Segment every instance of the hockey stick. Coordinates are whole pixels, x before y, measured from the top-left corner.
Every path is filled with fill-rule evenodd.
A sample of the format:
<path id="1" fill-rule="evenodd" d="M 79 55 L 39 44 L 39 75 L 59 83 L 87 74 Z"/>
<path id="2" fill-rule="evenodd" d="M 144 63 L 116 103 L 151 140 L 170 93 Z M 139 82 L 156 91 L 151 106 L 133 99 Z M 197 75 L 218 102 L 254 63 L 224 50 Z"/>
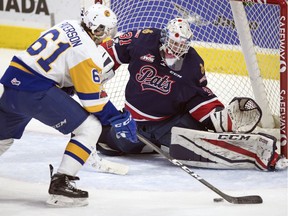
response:
<path id="1" fill-rule="evenodd" d="M 260 196 L 256 195 L 245 196 L 237 197 L 231 196 L 224 193 L 212 185 L 197 174 L 195 173 L 187 167 L 177 160 L 172 157 L 168 154 L 162 150 L 153 143 L 148 140 L 138 133 L 137 132 L 137 136 L 139 140 L 145 144 L 150 147 L 161 155 L 163 156 L 170 161 L 170 162 L 179 167 L 191 176 L 196 179 L 200 182 L 219 195 L 224 199 L 230 203 L 237 204 L 259 204 L 263 202 L 262 198 Z"/>
<path id="2" fill-rule="evenodd" d="M 123 164 L 118 163 L 109 161 L 102 158 L 97 154 L 97 152 L 96 148 L 93 148 L 90 156 L 87 162 L 89 165 L 97 171 L 99 172 L 115 174 L 120 175 L 125 175 L 128 173 L 129 167 Z M 80 15 L 82 20 L 86 9 L 86 4 L 85 0 L 81 0 L 80 11 Z M 98 3 L 102 4 L 102 0 L 95 0 L 94 3 L 94 4 Z"/>
<path id="3" fill-rule="evenodd" d="M 87 161 L 89 165 L 97 171 L 100 172 L 114 174 L 121 175 L 125 175 L 127 174 L 129 170 L 129 166 L 119 163 L 114 162 L 101 158 L 98 154 L 96 148 L 92 148 L 91 156 L 89 157 L 88 161 Z"/>

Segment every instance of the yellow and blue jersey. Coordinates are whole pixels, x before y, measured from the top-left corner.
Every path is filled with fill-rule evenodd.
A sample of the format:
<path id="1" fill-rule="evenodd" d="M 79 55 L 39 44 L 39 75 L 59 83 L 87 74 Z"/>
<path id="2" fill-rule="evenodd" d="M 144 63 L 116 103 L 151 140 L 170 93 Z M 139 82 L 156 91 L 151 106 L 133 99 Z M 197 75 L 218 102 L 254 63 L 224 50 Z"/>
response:
<path id="1" fill-rule="evenodd" d="M 57 85 L 60 88 L 74 86 L 81 103 L 86 110 L 91 113 L 100 112 L 109 100 L 102 83 L 103 78 L 102 71 L 107 69 L 107 67 L 111 68 L 114 64 L 112 60 L 107 61 L 110 55 L 105 55 L 106 51 L 103 47 L 97 46 L 89 36 L 82 28 L 77 21 L 71 20 L 66 20 L 49 29 L 41 34 L 41 35 L 28 49 L 13 57 L 10 65 L 1 79 L 1 83 L 5 86 L 24 91 L 32 92 L 45 90 Z"/>

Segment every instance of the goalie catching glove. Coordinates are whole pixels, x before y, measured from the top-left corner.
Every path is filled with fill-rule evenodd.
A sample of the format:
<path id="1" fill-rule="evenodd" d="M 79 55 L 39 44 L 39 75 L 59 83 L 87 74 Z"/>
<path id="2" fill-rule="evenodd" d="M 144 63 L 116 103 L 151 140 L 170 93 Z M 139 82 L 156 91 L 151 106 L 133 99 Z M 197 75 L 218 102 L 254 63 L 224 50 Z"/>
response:
<path id="1" fill-rule="evenodd" d="M 239 97 L 235 97 L 229 104 L 226 108 L 220 111 L 212 113 L 210 116 L 210 118 L 214 126 L 216 132 L 229 132 L 244 133 L 248 133 L 254 130 L 257 125 L 260 121 L 262 116 L 262 111 L 258 105 L 253 99 L 249 98 Z"/>
<path id="2" fill-rule="evenodd" d="M 129 111 L 125 110 L 117 116 L 115 116 L 111 118 L 108 120 L 114 129 L 116 133 L 116 137 L 119 139 L 121 137 L 125 138 L 134 143 L 138 142 L 138 139 L 136 135 L 137 128 L 136 123 L 133 119 Z"/>

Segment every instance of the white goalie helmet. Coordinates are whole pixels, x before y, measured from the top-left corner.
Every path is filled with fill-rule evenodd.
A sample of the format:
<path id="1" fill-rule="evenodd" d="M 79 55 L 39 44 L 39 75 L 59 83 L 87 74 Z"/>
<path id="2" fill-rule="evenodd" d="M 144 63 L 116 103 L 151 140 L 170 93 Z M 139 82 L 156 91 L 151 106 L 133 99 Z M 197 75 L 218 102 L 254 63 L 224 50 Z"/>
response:
<path id="1" fill-rule="evenodd" d="M 176 18 L 172 20 L 171 20 L 163 30 L 162 28 L 160 41 L 162 44 L 160 48 L 160 51 L 162 58 L 165 62 L 167 66 L 173 70 L 180 71 L 182 67 L 184 59 L 184 53 L 185 55 L 188 51 L 190 47 L 191 40 L 193 35 L 188 21 L 182 18 Z"/>
<path id="2" fill-rule="evenodd" d="M 98 3 L 91 6 L 84 12 L 82 19 L 88 29 L 90 30 L 94 37 L 94 41 L 96 42 L 96 41 L 101 43 L 105 38 L 109 37 L 113 38 L 117 32 L 117 17 L 115 13 L 109 8 L 108 7 Z"/>
<path id="3" fill-rule="evenodd" d="M 176 18 L 169 21 L 169 22 L 162 32 L 161 41 L 164 47 L 165 53 L 166 51 L 168 55 L 172 55 L 178 59 L 186 53 L 187 53 L 190 47 L 191 40 L 193 35 L 189 25 L 188 21 L 182 18 Z"/>

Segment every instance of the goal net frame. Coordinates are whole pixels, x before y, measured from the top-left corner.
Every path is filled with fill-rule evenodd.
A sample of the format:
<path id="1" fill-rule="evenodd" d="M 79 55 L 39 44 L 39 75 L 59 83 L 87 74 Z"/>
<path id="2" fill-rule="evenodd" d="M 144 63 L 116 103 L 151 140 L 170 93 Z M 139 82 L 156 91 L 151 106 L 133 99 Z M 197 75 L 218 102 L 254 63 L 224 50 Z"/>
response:
<path id="1" fill-rule="evenodd" d="M 287 2 L 284 0 L 225 0 L 230 6 L 232 11 L 233 17 L 238 34 L 241 47 L 244 57 L 253 92 L 255 99 L 262 109 L 263 113 L 263 117 L 261 123 L 261 127 L 270 129 L 277 127 L 277 131 L 281 134 L 277 137 L 280 141 L 281 153 L 288 159 L 287 138 L 288 131 L 287 122 L 287 85 L 288 81 L 287 70 L 287 42 Z M 259 67 L 255 62 L 257 62 L 255 51 L 251 50 L 253 43 L 252 37 L 250 32 L 250 28 L 243 4 L 250 6 L 248 4 L 276 5 L 280 7 L 279 26 L 279 38 L 280 42 L 279 53 L 279 64 L 280 84 L 279 101 L 280 99 L 279 108 L 279 116 L 275 117 L 269 108 L 269 103 L 265 91 Z M 118 17 L 117 10 L 118 4 L 110 0 L 83 0 L 90 3 L 89 4 L 99 2 L 107 6 L 112 8 Z M 197 13 L 195 17 L 189 17 L 189 12 L 182 8 L 181 5 L 174 4 L 174 5 L 183 18 L 196 19 L 197 23 Z M 111 97 L 111 93 L 112 93 L 112 103 L 113 99 L 123 97 L 123 87 L 121 92 L 109 92 L 109 88 L 112 89 L 113 82 L 109 81 L 107 85 L 107 90 Z M 117 82 L 121 82 L 126 83 L 128 79 L 126 78 L 117 77 Z M 133 8 L 133 4 L 138 1 L 130 1 L 129 7 Z M 121 14 L 125 8 L 119 8 Z M 149 0 L 145 0 L 141 2 L 149 3 Z M 126 17 L 130 14 L 126 12 Z M 117 108 L 121 108 L 118 104 Z M 174 0 L 170 2 L 173 4 Z M 141 12 L 140 8 L 138 12 Z M 130 28 L 125 30 L 131 30 Z M 118 76 L 124 76 L 123 74 Z"/>
<path id="2" fill-rule="evenodd" d="M 280 6 L 280 15 L 279 19 L 280 27 L 279 31 L 280 41 L 280 63 L 279 67 L 280 79 L 280 120 L 279 118 L 280 126 L 280 137 L 281 153 L 288 159 L 287 138 L 288 131 L 287 124 L 287 98 L 288 100 L 287 91 L 287 86 L 288 82 L 287 69 L 288 62 L 287 55 L 288 50 L 287 49 L 287 34 L 287 2 L 284 0 L 230 0 L 233 16 L 235 19 L 235 23 L 237 27 L 243 51 L 245 58 L 247 68 L 250 76 L 254 94 L 257 101 L 260 105 L 260 107 L 269 107 L 266 103 L 267 97 L 261 94 L 266 92 L 263 88 L 263 85 L 258 83 L 258 79 L 262 77 L 259 74 L 259 68 L 253 68 L 252 58 L 256 58 L 252 55 L 246 55 L 244 54 L 249 53 L 247 43 L 249 35 L 248 36 L 243 33 L 243 26 L 247 26 L 247 23 L 238 23 L 241 21 L 237 19 L 237 13 L 243 10 L 234 2 L 252 3 L 263 4 L 274 4 Z M 264 123 L 266 127 L 276 126 L 269 122 L 274 120 L 271 120 L 272 115 L 265 111 L 269 110 L 264 108 Z"/>

